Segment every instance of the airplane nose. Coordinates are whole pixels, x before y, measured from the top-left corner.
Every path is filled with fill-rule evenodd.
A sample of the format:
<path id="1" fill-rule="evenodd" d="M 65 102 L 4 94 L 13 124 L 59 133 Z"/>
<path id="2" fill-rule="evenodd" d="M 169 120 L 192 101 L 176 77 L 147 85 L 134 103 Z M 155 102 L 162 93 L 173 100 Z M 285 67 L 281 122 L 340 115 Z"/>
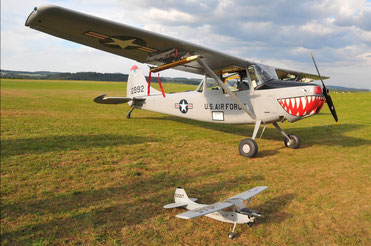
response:
<path id="1" fill-rule="evenodd" d="M 317 86 L 316 85 L 314 92 L 317 94 L 321 94 L 322 92 L 322 91 L 321 87 Z"/>

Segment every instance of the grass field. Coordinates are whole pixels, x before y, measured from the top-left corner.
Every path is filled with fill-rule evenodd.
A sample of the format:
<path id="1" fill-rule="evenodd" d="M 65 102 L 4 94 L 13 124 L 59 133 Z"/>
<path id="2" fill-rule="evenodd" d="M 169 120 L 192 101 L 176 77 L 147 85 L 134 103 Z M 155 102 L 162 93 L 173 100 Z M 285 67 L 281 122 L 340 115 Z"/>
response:
<path id="1" fill-rule="evenodd" d="M 63 244 L 120 245 L 222 245 L 226 244 L 245 245 L 370 245 L 371 219 L 370 159 L 371 145 L 371 93 L 343 94 L 332 94 L 341 124 L 336 126 L 326 105 L 320 115 L 293 124 L 285 123 L 281 126 L 289 133 L 296 133 L 302 140 L 302 147 L 296 150 L 284 147 L 282 136 L 273 126 L 268 126 L 262 139 L 258 139 L 259 153 L 256 159 L 247 159 L 238 155 L 239 140 L 252 136 L 253 125 L 222 125 L 192 121 L 136 109 L 129 120 L 125 117 L 129 105 L 101 105 L 93 103 L 92 98 L 105 92 L 112 96 L 123 96 L 127 83 L 66 81 L 41 81 L 1 80 L 1 245 L 59 245 Z M 200 203 L 213 203 L 259 185 L 268 185 L 268 189 L 253 199 L 251 207 L 264 215 L 253 227 L 237 226 L 237 238 L 231 240 L 226 237 L 232 226 L 205 217 L 189 220 L 177 219 L 175 215 L 185 211 L 181 209 L 165 210 L 162 206 L 173 201 L 174 190 L 178 186 L 183 186 L 190 197 L 198 197 Z M 194 89 L 193 86 L 164 84 L 166 92 Z"/>

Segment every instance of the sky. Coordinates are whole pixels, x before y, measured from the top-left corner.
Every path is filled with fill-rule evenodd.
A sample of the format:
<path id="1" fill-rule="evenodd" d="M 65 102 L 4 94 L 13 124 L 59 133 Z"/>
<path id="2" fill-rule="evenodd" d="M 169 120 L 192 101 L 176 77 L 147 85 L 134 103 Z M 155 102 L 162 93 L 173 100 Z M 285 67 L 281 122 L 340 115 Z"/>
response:
<path id="1" fill-rule="evenodd" d="M 324 82 L 329 85 L 371 89 L 371 0 L 218 0 L 184 0 L 180 1 L 170 0 L 159 1 L 147 0 L 108 0 L 104 1 L 98 0 L 1 0 L 1 69 L 10 70 L 36 71 L 75 72 L 89 71 L 111 73 L 128 73 L 131 66 L 138 62 L 60 39 L 26 27 L 24 23 L 34 7 L 49 4 L 57 5 L 165 35 L 171 36 L 252 61 L 277 67 L 317 74 L 309 53 L 313 52 L 321 74 L 332 77 Z M 160 76 L 183 77 L 199 77 L 195 75 L 174 70 L 162 71 Z M 145 64 L 139 64 L 143 68 L 149 70 Z"/>

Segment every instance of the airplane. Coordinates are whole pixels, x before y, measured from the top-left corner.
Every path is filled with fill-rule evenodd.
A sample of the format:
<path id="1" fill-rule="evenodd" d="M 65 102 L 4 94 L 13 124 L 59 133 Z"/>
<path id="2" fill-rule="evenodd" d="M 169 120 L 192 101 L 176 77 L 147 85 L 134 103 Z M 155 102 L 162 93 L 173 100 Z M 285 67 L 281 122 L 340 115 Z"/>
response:
<path id="1" fill-rule="evenodd" d="M 176 215 L 176 217 L 184 219 L 191 219 L 202 216 L 206 216 L 219 221 L 233 224 L 233 230 L 227 235 L 231 240 L 234 236 L 235 229 L 237 224 L 246 224 L 249 228 L 261 214 L 256 211 L 248 209 L 250 203 L 252 198 L 269 187 L 265 186 L 259 186 L 224 200 L 210 205 L 196 203 L 197 199 L 195 198 L 189 198 L 183 188 L 179 187 L 175 190 L 174 199 L 175 203 L 165 205 L 164 208 L 185 208 L 191 211 L 189 211 Z M 248 200 L 246 207 L 244 205 L 244 201 Z"/>
<path id="2" fill-rule="evenodd" d="M 55 36 L 134 60 L 140 63 L 151 64 L 148 81 L 141 70 L 136 65 L 131 68 L 128 80 L 126 97 L 108 97 L 104 94 L 93 99 L 96 103 L 107 104 L 116 104 L 127 103 L 132 107 L 126 116 L 130 119 L 133 109 L 142 109 L 195 120 L 207 122 L 230 124 L 255 124 L 252 137 L 242 140 L 239 145 L 239 155 L 252 158 L 258 154 L 258 146 L 255 140 L 261 125 L 265 124 L 260 136 L 262 136 L 267 124 L 273 124 L 283 136 L 285 146 L 294 149 L 300 148 L 301 140 L 296 134 L 287 134 L 278 124 L 286 121 L 293 122 L 318 114 L 326 101 L 334 118 L 338 124 L 338 119 L 333 102 L 323 81 L 330 77 L 322 77 L 312 54 L 312 59 L 318 75 L 273 67 L 236 57 L 181 40 L 145 30 L 96 17 L 57 6 L 48 5 L 35 8 L 27 18 L 25 25 L 33 29 Z M 176 93 L 165 93 L 159 79 L 160 91 L 155 89 L 151 85 L 151 78 L 152 74 L 171 68 L 205 76 L 195 91 Z M 322 87 L 312 83 L 313 80 L 321 80 Z"/>

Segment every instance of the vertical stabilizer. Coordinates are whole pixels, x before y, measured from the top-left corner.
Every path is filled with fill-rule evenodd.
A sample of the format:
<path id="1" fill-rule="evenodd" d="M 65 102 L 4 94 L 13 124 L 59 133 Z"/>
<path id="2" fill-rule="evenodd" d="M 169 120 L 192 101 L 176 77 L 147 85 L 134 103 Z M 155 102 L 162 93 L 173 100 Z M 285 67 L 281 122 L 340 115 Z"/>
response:
<path id="1" fill-rule="evenodd" d="M 180 187 L 178 187 L 175 192 L 174 197 L 174 199 L 176 203 L 187 202 L 192 202 L 191 198 L 190 200 L 186 193 L 184 189 Z"/>
<path id="2" fill-rule="evenodd" d="M 142 70 L 135 65 L 130 69 L 127 86 L 127 96 L 128 98 L 139 97 L 147 96 L 148 94 L 148 84 Z M 161 92 L 151 87 L 150 90 L 150 95 L 157 95 L 161 94 Z"/>

